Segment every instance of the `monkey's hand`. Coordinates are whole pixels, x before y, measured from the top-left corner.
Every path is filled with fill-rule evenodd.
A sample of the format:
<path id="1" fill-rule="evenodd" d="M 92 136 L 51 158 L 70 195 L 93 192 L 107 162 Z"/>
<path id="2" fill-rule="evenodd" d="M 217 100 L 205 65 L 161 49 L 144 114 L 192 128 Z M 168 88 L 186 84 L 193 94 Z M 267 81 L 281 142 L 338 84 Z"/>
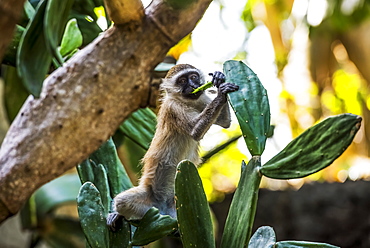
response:
<path id="1" fill-rule="evenodd" d="M 224 83 L 226 78 L 224 74 L 223 73 L 219 71 L 215 71 L 212 75 L 212 73 L 208 74 L 211 75 L 213 77 L 212 80 L 213 85 L 217 87 L 217 88 L 221 87 L 219 86 Z"/>
<path id="2" fill-rule="evenodd" d="M 229 83 L 225 82 L 226 78 L 224 74 L 223 73 L 219 71 L 215 71 L 212 75 L 213 76 L 212 81 L 213 84 L 219 89 L 219 93 L 224 94 L 224 95 L 231 92 L 237 91 L 239 88 L 240 87 L 232 83 Z"/>
<path id="3" fill-rule="evenodd" d="M 109 213 L 107 217 L 107 224 L 110 230 L 114 232 L 119 229 L 121 228 L 124 217 L 116 212 L 112 213 Z"/>
<path id="4" fill-rule="evenodd" d="M 226 95 L 228 93 L 237 91 L 239 88 L 239 86 L 233 83 L 232 83 L 225 82 L 221 84 L 218 89 L 218 94 L 221 95 Z"/>

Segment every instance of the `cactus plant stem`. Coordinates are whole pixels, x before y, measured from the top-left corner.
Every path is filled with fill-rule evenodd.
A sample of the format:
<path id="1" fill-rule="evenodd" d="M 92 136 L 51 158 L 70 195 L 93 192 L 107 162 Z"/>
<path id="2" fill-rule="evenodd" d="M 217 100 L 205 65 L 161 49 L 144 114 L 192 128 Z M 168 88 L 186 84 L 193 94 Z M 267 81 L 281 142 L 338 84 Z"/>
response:
<path id="1" fill-rule="evenodd" d="M 247 166 L 243 160 L 241 178 L 237 189 L 234 195 L 226 222 L 221 244 L 221 248 L 231 247 L 236 248 L 240 248 L 245 247 L 248 243 L 252 233 L 252 229 L 256 210 L 259 188 L 262 175 L 259 170 L 260 170 L 261 163 L 260 156 L 254 156 L 249 162 Z"/>

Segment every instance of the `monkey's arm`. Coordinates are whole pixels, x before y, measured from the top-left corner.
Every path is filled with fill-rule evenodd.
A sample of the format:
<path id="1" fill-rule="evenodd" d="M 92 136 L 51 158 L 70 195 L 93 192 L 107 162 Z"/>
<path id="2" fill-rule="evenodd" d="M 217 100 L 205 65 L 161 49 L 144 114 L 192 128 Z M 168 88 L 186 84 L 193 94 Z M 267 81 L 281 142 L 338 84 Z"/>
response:
<path id="1" fill-rule="evenodd" d="M 215 123 L 218 119 L 221 111 L 225 111 L 222 113 L 228 115 L 227 119 L 229 120 L 222 124 L 228 127 L 231 124 L 229 123 L 230 119 L 230 115 L 229 111 L 226 97 L 228 93 L 236 91 L 239 87 L 232 83 L 226 83 L 224 82 L 218 85 L 218 94 L 214 100 L 209 104 L 205 108 L 195 119 L 193 122 L 193 127 L 190 134 L 195 140 L 199 140 L 203 138 L 204 134 L 207 132 L 211 125 Z"/>
<path id="2" fill-rule="evenodd" d="M 230 127 L 231 122 L 230 109 L 230 105 L 227 103 L 225 103 L 221 110 L 219 115 L 214 124 L 218 125 L 224 128 L 226 128 Z"/>

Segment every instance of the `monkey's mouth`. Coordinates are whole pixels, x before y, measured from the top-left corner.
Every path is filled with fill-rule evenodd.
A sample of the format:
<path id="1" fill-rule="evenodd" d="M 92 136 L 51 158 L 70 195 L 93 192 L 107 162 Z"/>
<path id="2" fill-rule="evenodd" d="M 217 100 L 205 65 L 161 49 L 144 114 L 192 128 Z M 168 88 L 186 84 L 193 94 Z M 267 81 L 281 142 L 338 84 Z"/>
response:
<path id="1" fill-rule="evenodd" d="M 194 90 L 193 87 L 191 91 L 184 94 L 185 97 L 188 98 L 193 99 L 197 99 L 202 95 L 203 91 L 200 91 L 196 93 L 192 93 L 193 89 Z"/>

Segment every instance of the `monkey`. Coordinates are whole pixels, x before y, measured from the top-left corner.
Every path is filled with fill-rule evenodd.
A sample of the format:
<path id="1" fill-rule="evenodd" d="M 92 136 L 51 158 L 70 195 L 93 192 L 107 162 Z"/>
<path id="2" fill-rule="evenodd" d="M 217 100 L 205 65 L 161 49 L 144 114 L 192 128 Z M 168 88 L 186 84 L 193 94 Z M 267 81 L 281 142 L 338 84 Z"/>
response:
<path id="1" fill-rule="evenodd" d="M 205 76 L 200 70 L 189 64 L 178 64 L 169 70 L 161 85 L 164 94 L 158 114 L 156 131 L 149 148 L 142 161 L 143 165 L 143 172 L 138 186 L 119 193 L 113 200 L 113 213 L 108 214 L 107 223 L 111 229 L 115 230 L 117 220 L 123 217 L 127 220 L 140 220 L 149 209 L 153 207 L 158 208 L 161 214 L 176 218 L 176 210 L 174 196 L 174 184 L 177 164 L 186 159 L 198 166 L 201 161 L 198 153 L 199 143 L 212 124 L 216 124 L 228 129 L 231 121 L 227 98 L 227 94 L 238 90 L 239 86 L 225 81 L 225 75 L 221 72 L 217 71 L 211 75 L 213 84 L 217 89 L 217 95 L 212 99 L 204 90 L 193 94 L 192 91 L 205 83 Z"/>

